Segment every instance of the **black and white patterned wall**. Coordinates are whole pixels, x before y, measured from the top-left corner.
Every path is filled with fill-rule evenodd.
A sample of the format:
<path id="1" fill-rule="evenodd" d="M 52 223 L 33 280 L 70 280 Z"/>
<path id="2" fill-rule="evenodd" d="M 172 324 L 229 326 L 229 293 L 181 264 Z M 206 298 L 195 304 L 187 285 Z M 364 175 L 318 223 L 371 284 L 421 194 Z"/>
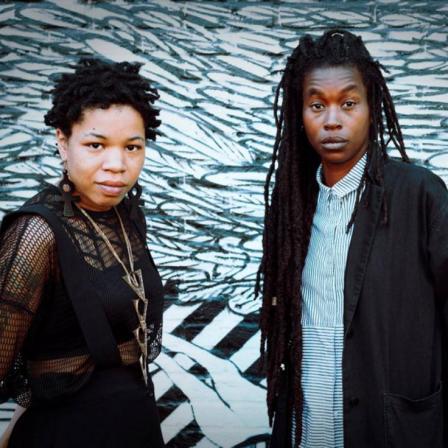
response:
<path id="1" fill-rule="evenodd" d="M 117 2 L 56 0 L 47 2 L 1 2 L 0 7 L 0 216 L 34 194 L 44 182 L 55 182 L 60 174 L 60 163 L 54 152 L 53 132 L 43 125 L 43 113 L 49 106 L 49 78 L 64 71 L 81 56 L 96 55 L 115 61 L 137 61 L 143 64 L 142 73 L 151 79 L 161 92 L 162 137 L 148 148 L 146 165 L 142 175 L 146 213 L 149 226 L 148 241 L 163 278 L 173 292 L 166 301 L 163 351 L 152 367 L 164 435 L 168 447 L 264 447 L 270 433 L 265 410 L 265 382 L 258 372 L 259 336 L 257 325 L 259 302 L 253 299 L 254 278 L 260 257 L 263 205 L 262 189 L 275 131 L 272 113 L 273 91 L 287 56 L 303 33 L 321 34 L 328 27 L 345 27 L 361 35 L 374 56 L 389 68 L 389 84 L 396 102 L 410 157 L 427 166 L 448 181 L 448 88 L 447 27 L 448 6 L 445 1 L 205 1 L 175 1 Z M 12 404 L 1 406 L 0 417 L 4 425 L 11 416 Z"/>

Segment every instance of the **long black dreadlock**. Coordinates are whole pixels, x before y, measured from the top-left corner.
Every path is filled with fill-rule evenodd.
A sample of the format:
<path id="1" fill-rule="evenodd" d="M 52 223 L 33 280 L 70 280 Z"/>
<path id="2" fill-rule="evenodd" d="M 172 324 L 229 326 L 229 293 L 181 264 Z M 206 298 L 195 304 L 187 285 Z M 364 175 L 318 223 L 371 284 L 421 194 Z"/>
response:
<path id="1" fill-rule="evenodd" d="M 274 114 L 277 131 L 272 158 L 265 185 L 265 224 L 263 236 L 263 256 L 257 278 L 256 295 L 263 280 L 262 307 L 260 319 L 262 360 L 266 369 L 268 385 L 267 399 L 269 419 L 272 424 L 280 383 L 280 372 L 286 369 L 290 372 L 288 376 L 293 393 L 288 394 L 288 414 L 301 415 L 302 405 L 301 378 L 302 334 L 300 321 L 301 311 L 301 276 L 309 244 L 312 221 L 316 205 L 318 188 L 315 175 L 320 159 L 309 143 L 303 129 L 302 111 L 303 81 L 306 74 L 316 67 L 349 65 L 358 69 L 367 90 L 371 120 L 366 168 L 357 191 L 356 203 L 347 230 L 353 225 L 360 202 L 362 189 L 369 182 L 379 185 L 383 185 L 383 168 L 387 155 L 386 148 L 391 140 L 404 161 L 408 162 L 401 131 L 391 96 L 381 71 L 383 67 L 371 57 L 361 38 L 347 31 L 335 29 L 327 32 L 315 40 L 309 35 L 303 36 L 287 62 L 285 70 L 276 91 L 274 107 Z M 301 442 L 301 418 L 297 418 L 295 435 L 296 447 Z M 383 223 L 387 223 L 387 207 L 385 201 L 382 206 L 383 214 Z M 275 180 L 270 203 L 269 198 L 272 177 L 275 171 Z"/>

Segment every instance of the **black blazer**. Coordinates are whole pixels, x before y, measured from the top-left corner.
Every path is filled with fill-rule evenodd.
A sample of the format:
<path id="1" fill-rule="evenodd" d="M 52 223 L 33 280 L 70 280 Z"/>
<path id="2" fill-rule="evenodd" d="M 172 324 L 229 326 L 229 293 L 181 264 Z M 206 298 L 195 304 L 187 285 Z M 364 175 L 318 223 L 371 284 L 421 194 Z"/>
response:
<path id="1" fill-rule="evenodd" d="M 344 418 L 344 448 L 441 448 L 448 445 L 447 421 L 448 405 L 447 357 L 448 295 L 448 193 L 443 181 L 428 170 L 412 165 L 390 160 L 385 164 L 384 187 L 369 185 L 364 193 L 356 219 L 345 272 L 344 309 L 345 334 L 343 360 Z M 283 381 L 283 389 L 278 398 L 271 447 L 291 447 L 290 425 L 291 415 L 286 405 L 289 380 L 293 366 L 288 366 Z M 387 205 L 388 222 L 384 225 L 381 205 L 384 198 Z"/>

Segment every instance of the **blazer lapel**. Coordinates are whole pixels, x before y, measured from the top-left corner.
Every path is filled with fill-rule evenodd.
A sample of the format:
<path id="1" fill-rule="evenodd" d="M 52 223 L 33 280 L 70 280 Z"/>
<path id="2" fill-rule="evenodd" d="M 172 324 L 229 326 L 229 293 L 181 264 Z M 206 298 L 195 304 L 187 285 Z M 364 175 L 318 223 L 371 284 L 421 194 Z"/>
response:
<path id="1" fill-rule="evenodd" d="M 358 210 L 354 225 L 353 233 L 349 249 L 345 273 L 344 300 L 344 327 L 346 335 L 350 327 L 359 299 L 370 253 L 381 211 L 381 206 L 384 194 L 384 188 L 380 186 L 369 184 L 365 191 Z M 368 207 L 364 206 L 366 197 L 368 200 Z"/>

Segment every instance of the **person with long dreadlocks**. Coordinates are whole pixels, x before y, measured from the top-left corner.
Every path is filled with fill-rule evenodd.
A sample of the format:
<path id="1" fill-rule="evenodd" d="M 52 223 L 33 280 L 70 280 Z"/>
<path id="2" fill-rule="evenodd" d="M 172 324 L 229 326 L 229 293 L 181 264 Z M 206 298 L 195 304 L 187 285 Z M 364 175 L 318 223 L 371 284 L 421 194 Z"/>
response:
<path id="1" fill-rule="evenodd" d="M 273 430 L 271 447 L 333 448 L 406 447 L 447 447 L 448 441 L 443 414 L 448 415 L 447 400 L 442 384 L 447 384 L 446 343 L 448 315 L 448 193 L 443 181 L 429 170 L 413 165 L 406 154 L 402 135 L 391 96 L 382 73 L 382 66 L 371 57 L 361 38 L 344 30 L 330 30 L 317 39 L 304 35 L 290 57 L 277 90 L 274 109 L 277 131 L 272 160 L 265 186 L 266 205 L 262 260 L 257 281 L 257 294 L 262 285 L 261 349 L 268 380 L 268 411 Z M 401 156 L 401 162 L 388 156 L 388 146 L 395 147 Z M 273 189 L 270 181 L 275 171 Z"/>

